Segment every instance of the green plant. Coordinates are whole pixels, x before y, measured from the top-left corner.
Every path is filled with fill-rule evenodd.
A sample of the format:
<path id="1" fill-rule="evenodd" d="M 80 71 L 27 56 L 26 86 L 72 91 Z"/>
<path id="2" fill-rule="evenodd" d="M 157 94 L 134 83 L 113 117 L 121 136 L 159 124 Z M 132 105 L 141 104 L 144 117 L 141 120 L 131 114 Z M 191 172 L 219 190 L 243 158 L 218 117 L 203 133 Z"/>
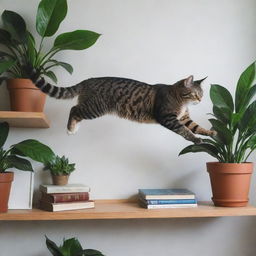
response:
<path id="1" fill-rule="evenodd" d="M 64 156 L 60 157 L 56 155 L 53 159 L 45 164 L 44 170 L 48 170 L 54 175 L 68 175 L 75 170 L 75 165 L 74 163 L 70 164 L 68 158 L 67 158 Z"/>
<path id="2" fill-rule="evenodd" d="M 191 145 L 183 149 L 180 153 L 180 155 L 192 152 L 205 152 L 216 158 L 219 162 L 230 163 L 237 163 L 246 162 L 251 153 L 256 149 L 256 101 L 252 101 L 256 91 L 255 76 L 256 70 L 256 62 L 254 62 L 241 74 L 236 87 L 235 95 L 235 99 L 234 101 L 229 91 L 222 86 L 215 84 L 211 85 L 210 95 L 213 105 L 213 118 L 209 119 L 213 129 L 217 132 L 217 135 L 212 137 L 211 139 L 204 139 L 202 144 L 196 145 Z"/>
<path id="3" fill-rule="evenodd" d="M 9 127 L 8 123 L 4 122 L 0 124 L 0 173 L 3 173 L 10 168 L 14 168 L 25 171 L 33 171 L 32 165 L 31 165 L 30 161 L 25 158 L 30 158 L 34 160 L 39 162 L 44 163 L 48 161 L 52 158 L 54 154 L 52 150 L 47 146 L 43 144 L 36 140 L 28 139 L 30 140 L 25 140 L 16 144 L 12 145 L 9 149 L 2 149 L 7 139 L 9 132 Z"/>
<path id="4" fill-rule="evenodd" d="M 80 243 L 76 238 L 64 239 L 62 245 L 58 247 L 56 244 L 47 237 L 46 238 L 46 243 L 47 247 L 53 256 L 104 256 L 101 252 L 96 250 L 90 249 L 83 249 Z"/>
<path id="5" fill-rule="evenodd" d="M 45 75 L 57 83 L 57 78 L 52 69 L 57 66 L 60 66 L 72 74 L 73 70 L 72 66 L 69 64 L 64 62 L 60 62 L 53 58 L 55 54 L 63 50 L 82 50 L 90 47 L 96 42 L 100 35 L 100 34 L 87 30 L 78 30 L 61 34 L 57 36 L 51 49 L 47 52 L 43 54 L 43 45 L 45 38 L 53 36 L 57 31 L 61 23 L 67 15 L 67 0 L 41 0 L 37 9 L 36 22 L 36 29 L 41 38 L 41 39 L 38 47 L 33 36 L 27 29 L 25 21 L 20 15 L 13 11 L 5 10 L 2 15 L 2 18 L 4 29 L 0 29 L 0 44 L 5 47 L 5 51 L 0 51 L 0 75 L 6 73 L 8 77 L 0 76 L 0 83 L 9 78 L 29 78 L 31 70 L 34 68 L 38 73 L 38 75 Z"/>

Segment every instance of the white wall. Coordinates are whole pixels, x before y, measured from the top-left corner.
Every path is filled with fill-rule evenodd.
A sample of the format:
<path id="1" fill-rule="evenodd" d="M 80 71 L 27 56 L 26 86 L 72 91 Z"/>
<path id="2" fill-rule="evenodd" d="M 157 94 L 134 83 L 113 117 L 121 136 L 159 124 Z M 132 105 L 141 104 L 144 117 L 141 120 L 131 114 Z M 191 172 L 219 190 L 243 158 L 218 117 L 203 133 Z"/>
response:
<path id="1" fill-rule="evenodd" d="M 256 2 L 252 0 L 227 0 L 221 1 L 199 0 L 195 1 L 183 0 L 132 0 L 128 1 L 108 0 L 78 0 L 69 2 L 69 13 L 58 32 L 64 32 L 78 29 L 90 29 L 103 34 L 95 46 L 83 52 L 67 51 L 60 54 L 58 59 L 71 63 L 75 68 L 74 74 L 70 76 L 58 69 L 59 85 L 69 86 L 89 77 L 104 76 L 114 76 L 127 77 L 150 83 L 172 83 L 194 73 L 196 80 L 208 76 L 205 85 L 205 96 L 201 104 L 191 108 L 192 117 L 206 128 L 210 128 L 206 113 L 212 112 L 209 94 L 210 83 L 218 83 L 224 85 L 233 92 L 240 73 L 255 59 L 256 47 L 255 14 Z M 71 182 L 83 182 L 91 187 L 93 198 L 126 198 L 136 194 L 138 188 L 163 187 L 187 187 L 194 191 L 200 200 L 209 200 L 211 196 L 209 180 L 205 168 L 205 162 L 214 159 L 204 154 L 194 154 L 178 157 L 179 151 L 190 142 L 158 125 L 139 124 L 109 116 L 90 121 L 84 121 L 78 134 L 74 136 L 66 136 L 66 124 L 69 110 L 76 101 L 59 101 L 48 98 L 45 111 L 52 123 L 51 129 L 12 129 L 8 144 L 28 138 L 37 138 L 49 145 L 59 154 L 64 154 L 77 164 L 77 170 L 71 177 Z M 48 255 L 44 243 L 44 234 L 60 242 L 63 237 L 78 236 L 85 246 L 99 249 L 109 256 L 147 255 L 174 256 L 196 256 L 200 255 L 215 256 L 255 256 L 255 219 L 251 217 L 234 218 L 159 220 L 38 222 L 0 223 L 0 255 L 39 256 Z M 25 17 L 30 29 L 34 32 L 35 17 L 38 1 L 0 0 L 1 10 L 7 9 L 17 11 Z M 48 174 L 41 171 L 41 166 L 37 164 L 37 172 L 35 178 L 35 189 L 40 183 L 49 181 Z M 0 109 L 8 109 L 7 94 L 5 88 L 0 88 Z M 251 201 L 255 199 L 254 186 L 252 186 Z M 48 39 L 47 44 L 51 44 L 54 40 Z"/>

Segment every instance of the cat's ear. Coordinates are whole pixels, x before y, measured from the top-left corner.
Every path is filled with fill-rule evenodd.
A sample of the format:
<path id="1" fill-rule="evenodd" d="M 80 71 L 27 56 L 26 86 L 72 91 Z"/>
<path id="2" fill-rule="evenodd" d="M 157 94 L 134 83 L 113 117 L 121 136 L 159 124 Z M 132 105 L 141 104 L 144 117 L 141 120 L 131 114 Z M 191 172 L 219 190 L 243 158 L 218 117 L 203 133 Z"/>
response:
<path id="1" fill-rule="evenodd" d="M 184 86 L 187 87 L 191 87 L 193 84 L 193 78 L 194 80 L 193 75 L 192 75 L 190 76 L 184 80 Z"/>
<path id="2" fill-rule="evenodd" d="M 196 80 L 195 82 L 196 84 L 200 84 L 209 76 L 206 76 L 206 77 L 200 80 Z"/>

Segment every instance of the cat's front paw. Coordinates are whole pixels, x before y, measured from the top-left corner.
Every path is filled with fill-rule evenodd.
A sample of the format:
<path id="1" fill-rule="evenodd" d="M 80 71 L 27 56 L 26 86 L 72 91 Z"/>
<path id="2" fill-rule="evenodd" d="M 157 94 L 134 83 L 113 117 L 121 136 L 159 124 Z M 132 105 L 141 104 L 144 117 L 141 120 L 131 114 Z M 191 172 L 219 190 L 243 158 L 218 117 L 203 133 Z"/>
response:
<path id="1" fill-rule="evenodd" d="M 197 138 L 197 137 L 192 141 L 196 144 L 200 144 L 204 142 L 203 141 L 201 138 Z"/>
<path id="2" fill-rule="evenodd" d="M 218 133 L 214 130 L 211 130 L 209 136 L 216 136 L 217 134 Z"/>

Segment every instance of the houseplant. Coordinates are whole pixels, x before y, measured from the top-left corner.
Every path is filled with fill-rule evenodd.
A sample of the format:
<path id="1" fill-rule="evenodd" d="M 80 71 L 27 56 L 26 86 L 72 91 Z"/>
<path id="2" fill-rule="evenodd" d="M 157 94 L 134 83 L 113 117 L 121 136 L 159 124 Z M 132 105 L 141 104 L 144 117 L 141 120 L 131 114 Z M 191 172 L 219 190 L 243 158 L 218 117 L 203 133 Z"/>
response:
<path id="1" fill-rule="evenodd" d="M 46 238 L 46 243 L 47 247 L 53 256 L 104 256 L 100 251 L 92 249 L 83 249 L 78 239 L 74 238 L 66 239 L 63 240 L 63 244 L 64 245 L 58 246 L 52 241 L 47 237 Z"/>
<path id="2" fill-rule="evenodd" d="M 52 70 L 57 66 L 62 67 L 72 75 L 73 70 L 72 66 L 68 63 L 57 61 L 54 57 L 55 54 L 63 50 L 82 50 L 90 47 L 96 42 L 100 34 L 86 30 L 78 30 L 61 34 L 57 36 L 50 50 L 45 51 L 44 46 L 45 39 L 54 35 L 67 14 L 67 0 L 41 0 L 37 9 L 36 22 L 36 30 L 40 37 L 40 43 L 37 44 L 34 37 L 27 29 L 24 19 L 17 13 L 12 11 L 6 10 L 2 13 L 3 29 L 0 29 L 0 44 L 4 46 L 5 51 L 0 51 L 0 83 L 7 79 L 7 85 L 10 92 L 11 100 L 11 106 L 12 110 L 21 111 L 29 111 L 42 112 L 45 100 L 45 95 L 38 88 L 34 86 L 29 78 L 29 73 L 32 69 L 36 69 L 39 75 L 47 76 L 55 82 L 57 82 L 57 78 L 55 74 Z"/>
<path id="3" fill-rule="evenodd" d="M 51 174 L 53 183 L 55 185 L 66 185 L 68 182 L 69 174 L 75 170 L 75 165 L 74 163 L 70 164 L 68 159 L 64 156 L 60 157 L 56 155 L 53 159 L 45 164 L 44 170 L 49 170 Z"/>
<path id="4" fill-rule="evenodd" d="M 3 147 L 7 139 L 9 132 L 9 124 L 5 122 L 0 124 L 0 212 L 6 212 L 8 209 L 8 203 L 11 186 L 13 179 L 14 174 L 12 172 L 8 172 L 9 169 L 14 168 L 24 171 L 33 171 L 31 163 L 27 158 L 40 162 L 44 163 L 53 157 L 54 154 L 50 148 L 36 140 L 28 139 L 13 145 L 8 149 L 4 149 Z"/>
<path id="5" fill-rule="evenodd" d="M 210 94 L 213 105 L 213 118 L 209 119 L 213 129 L 218 133 L 210 139 L 204 139 L 202 144 L 196 145 L 191 145 L 183 149 L 180 153 L 180 155 L 192 152 L 206 152 L 218 160 L 218 162 L 211 162 L 207 163 L 207 170 L 210 174 L 213 196 L 212 200 L 216 206 L 245 206 L 248 201 L 248 195 L 251 176 L 254 164 L 246 162 L 248 158 L 256 148 L 256 102 L 253 98 L 256 92 L 255 76 L 256 70 L 255 61 L 241 74 L 236 87 L 234 100 L 229 91 L 222 86 L 215 84 L 211 85 Z"/>

